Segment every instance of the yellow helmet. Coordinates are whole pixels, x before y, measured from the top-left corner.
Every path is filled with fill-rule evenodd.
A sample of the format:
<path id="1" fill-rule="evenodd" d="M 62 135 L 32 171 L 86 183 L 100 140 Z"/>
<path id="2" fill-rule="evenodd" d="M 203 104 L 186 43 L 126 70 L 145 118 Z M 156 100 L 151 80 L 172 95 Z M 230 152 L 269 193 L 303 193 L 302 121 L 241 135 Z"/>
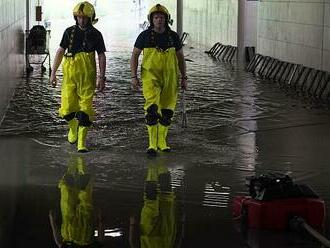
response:
<path id="1" fill-rule="evenodd" d="M 164 14 L 167 21 L 169 23 L 171 22 L 171 18 L 169 12 L 166 7 L 160 4 L 157 4 L 151 8 L 148 15 L 148 20 L 151 24 L 152 20 L 152 14 L 153 14 L 157 12 L 159 12 Z"/>
<path id="2" fill-rule="evenodd" d="M 95 11 L 94 6 L 90 3 L 86 1 L 83 2 L 81 2 L 76 5 L 73 10 L 73 14 L 76 20 L 77 15 L 78 16 L 84 16 L 90 18 L 91 23 L 94 24 L 99 20 L 95 18 Z"/>

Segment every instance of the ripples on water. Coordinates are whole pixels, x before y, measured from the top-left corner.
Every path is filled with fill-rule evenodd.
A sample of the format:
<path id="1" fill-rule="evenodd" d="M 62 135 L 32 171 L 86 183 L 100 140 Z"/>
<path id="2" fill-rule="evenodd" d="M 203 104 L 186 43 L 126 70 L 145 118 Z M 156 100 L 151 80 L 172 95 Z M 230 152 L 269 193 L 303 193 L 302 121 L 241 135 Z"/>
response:
<path id="1" fill-rule="evenodd" d="M 300 100 L 286 97 L 276 85 L 257 80 L 250 75 L 237 69 L 231 65 L 219 66 L 219 62 L 214 61 L 206 55 L 190 50 L 188 57 L 194 62 L 187 62 L 189 78 L 189 89 L 186 95 L 186 104 L 189 116 L 189 124 L 195 131 L 208 129 L 217 126 L 240 126 L 240 123 L 265 119 L 281 122 L 284 115 L 289 114 L 300 108 L 305 108 L 308 112 L 311 108 L 309 104 L 305 104 Z M 129 138 L 131 134 L 141 134 L 140 129 L 144 122 L 144 118 L 142 109 L 143 103 L 141 92 L 134 92 L 130 90 L 130 72 L 129 68 L 130 50 L 125 51 L 111 51 L 107 56 L 108 61 L 106 75 L 109 80 L 105 94 L 96 92 L 94 104 L 97 114 L 94 129 L 103 132 L 111 130 L 112 136 L 120 138 Z M 36 70 L 27 80 L 21 80 L 0 129 L 0 135 L 25 134 L 29 133 L 35 135 L 41 133 L 46 136 L 50 133 L 57 133 L 61 137 L 65 134 L 66 128 L 65 122 L 58 118 L 57 111 L 60 101 L 60 85 L 55 89 L 49 86 L 47 74 L 41 75 L 40 71 Z M 180 112 L 180 104 L 178 101 L 176 118 L 174 118 L 174 125 L 179 122 Z M 62 78 L 60 69 L 58 73 L 60 82 Z M 314 109 L 310 113 L 321 111 Z"/>
<path id="2" fill-rule="evenodd" d="M 218 62 L 197 50 L 185 48 L 186 56 L 194 62 L 187 62 L 187 70 L 189 78 L 189 88 L 186 94 L 186 104 L 188 116 L 188 127 L 183 133 L 180 128 L 181 120 L 179 99 L 171 133 L 173 141 L 182 152 L 182 157 L 189 156 L 191 167 L 203 165 L 205 179 L 193 177 L 199 174 L 194 172 L 189 180 L 195 182 L 202 181 L 204 185 L 192 185 L 190 200 L 193 203 L 216 207 L 224 207 L 228 205 L 230 192 L 242 192 L 246 190 L 243 184 L 245 177 L 258 171 L 277 170 L 288 173 L 295 172 L 295 176 L 305 181 L 312 178 L 312 182 L 319 180 L 319 173 L 309 173 L 315 169 L 307 167 L 298 168 L 297 164 L 304 161 L 303 150 L 295 154 L 272 155 L 272 151 L 265 149 L 273 137 L 264 139 L 263 134 L 296 127 L 329 123 L 329 118 L 326 110 L 301 99 L 286 95 L 284 91 L 274 83 L 257 79 L 232 65 Z M 90 137 L 94 146 L 98 148 L 116 147 L 128 150 L 132 147 L 140 146 L 141 140 L 145 141 L 146 132 L 144 127 L 143 100 L 141 92 L 133 92 L 130 88 L 130 75 L 129 62 L 132 48 L 112 50 L 107 54 L 107 68 L 106 75 L 109 80 L 106 90 L 103 94 L 97 92 L 94 101 L 97 114 Z M 67 131 L 67 124 L 56 115 L 60 100 L 60 86 L 53 88 L 49 86 L 47 74 L 43 75 L 36 69 L 28 79 L 20 81 L 0 129 L 0 136 L 25 135 L 35 138 L 42 142 L 56 146 L 62 143 Z M 129 179 L 129 175 L 124 172 L 128 167 L 123 166 L 123 162 L 118 162 L 118 168 L 114 165 L 107 171 L 99 171 L 99 184 L 111 181 L 113 186 L 119 185 L 123 186 Z M 323 195 L 328 195 L 328 187 L 325 183 L 320 185 L 314 184 Z M 230 170 L 227 178 L 217 172 L 223 173 L 224 168 L 235 168 L 234 173 Z M 108 168 L 103 164 L 99 161 L 99 167 Z M 61 69 L 58 73 L 61 82 Z M 121 175 L 112 172 L 119 170 Z M 178 186 L 181 180 L 176 180 Z M 130 185 L 130 189 L 136 188 Z"/>
<path id="3" fill-rule="evenodd" d="M 329 122 L 326 110 L 313 105 L 298 98 L 288 97 L 276 84 L 257 79 L 232 65 L 216 61 L 196 49 L 185 48 L 186 57 L 193 62 L 187 62 L 187 70 L 189 77 L 189 88 L 186 94 L 186 104 L 188 116 L 188 128 L 182 138 L 188 142 L 197 142 L 207 150 L 212 150 L 224 153 L 234 154 L 237 144 L 237 138 L 243 144 L 254 142 L 255 132 L 259 132 Z M 129 63 L 131 52 L 131 47 L 120 47 L 107 53 L 107 66 L 106 75 L 109 80 L 105 94 L 96 92 L 94 104 L 97 114 L 91 134 L 95 147 L 119 146 L 138 143 L 145 137 L 142 93 L 130 90 L 130 74 Z M 55 144 L 62 142 L 67 130 L 66 123 L 58 117 L 57 112 L 60 101 L 60 86 L 53 88 L 49 86 L 47 74 L 41 75 L 40 70 L 36 69 L 28 79 L 20 81 L 0 129 L 0 135 L 29 135 L 43 142 L 48 142 L 52 140 Z M 180 98 L 179 99 L 171 133 L 180 133 Z M 251 152 L 245 152 L 233 156 L 243 157 Z M 58 73 L 59 82 L 62 78 L 61 68 Z"/>

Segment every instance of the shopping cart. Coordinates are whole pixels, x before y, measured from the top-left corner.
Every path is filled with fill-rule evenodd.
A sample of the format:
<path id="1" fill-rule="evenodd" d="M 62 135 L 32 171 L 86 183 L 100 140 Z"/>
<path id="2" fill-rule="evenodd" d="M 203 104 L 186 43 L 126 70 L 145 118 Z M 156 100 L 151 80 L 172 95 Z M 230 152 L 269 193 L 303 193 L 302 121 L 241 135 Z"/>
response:
<path id="1" fill-rule="evenodd" d="M 29 73 L 33 71 L 33 67 L 30 65 L 35 64 L 41 64 L 41 71 L 44 72 L 46 71 L 46 66 L 45 68 L 44 64 L 48 57 L 49 70 L 49 74 L 51 73 L 51 69 L 49 49 L 50 30 L 46 30 L 44 26 L 40 25 L 34 25 L 28 33 L 26 40 L 26 69 L 27 73 Z M 34 58 L 37 56 L 39 58 Z"/>

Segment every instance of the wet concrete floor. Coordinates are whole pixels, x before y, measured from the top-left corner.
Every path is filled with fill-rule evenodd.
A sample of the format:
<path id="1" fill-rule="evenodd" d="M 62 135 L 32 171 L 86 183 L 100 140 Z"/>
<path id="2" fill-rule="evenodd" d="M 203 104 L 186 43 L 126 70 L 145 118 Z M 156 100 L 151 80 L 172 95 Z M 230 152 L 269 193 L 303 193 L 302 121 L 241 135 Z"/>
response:
<path id="1" fill-rule="evenodd" d="M 239 224 L 231 215 L 231 200 L 235 195 L 248 194 L 244 183 L 247 176 L 264 173 L 278 172 L 290 175 L 297 183 L 310 185 L 328 205 L 330 201 L 329 166 L 330 115 L 327 106 L 315 103 L 280 88 L 276 83 L 260 80 L 233 65 L 216 61 L 205 55 L 202 48 L 193 48 L 188 45 L 184 48 L 185 54 L 192 62 L 187 62 L 187 73 L 189 77 L 189 88 L 186 94 L 188 125 L 184 130 L 181 126 L 180 99 L 169 135 L 169 142 L 174 151 L 149 160 L 146 155 L 147 137 L 142 109 L 143 101 L 141 92 L 131 92 L 129 64 L 131 45 L 112 46 L 107 53 L 108 65 L 106 74 L 110 81 L 104 94 L 96 93 L 95 102 L 97 117 L 87 139 L 92 152 L 81 155 L 76 153 L 75 147 L 66 142 L 66 125 L 57 115 L 60 98 L 60 87 L 52 88 L 48 85 L 48 76 L 36 68 L 29 78 L 20 81 L 0 129 L 0 202 L 0 247 L 56 247 L 54 236 L 70 236 L 89 244 L 88 234 L 96 230 L 94 239 L 106 247 L 146 247 L 322 247 L 310 238 L 291 232 L 279 232 L 250 230 L 244 234 L 240 231 Z M 327 218 L 325 228 L 330 226 Z"/>

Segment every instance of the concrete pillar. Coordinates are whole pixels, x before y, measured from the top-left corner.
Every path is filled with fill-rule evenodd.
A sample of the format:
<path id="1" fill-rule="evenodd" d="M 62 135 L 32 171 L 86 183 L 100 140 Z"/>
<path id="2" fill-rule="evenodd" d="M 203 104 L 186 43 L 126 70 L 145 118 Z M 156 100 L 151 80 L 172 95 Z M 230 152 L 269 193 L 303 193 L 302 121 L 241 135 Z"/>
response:
<path id="1" fill-rule="evenodd" d="M 177 0 L 177 32 L 180 38 L 182 36 L 183 30 L 183 0 Z"/>
<path id="2" fill-rule="evenodd" d="M 238 0 L 238 17 L 237 40 L 237 48 L 238 46 L 237 59 L 238 63 L 244 65 L 245 61 L 245 16 L 246 4 L 246 0 Z"/>

